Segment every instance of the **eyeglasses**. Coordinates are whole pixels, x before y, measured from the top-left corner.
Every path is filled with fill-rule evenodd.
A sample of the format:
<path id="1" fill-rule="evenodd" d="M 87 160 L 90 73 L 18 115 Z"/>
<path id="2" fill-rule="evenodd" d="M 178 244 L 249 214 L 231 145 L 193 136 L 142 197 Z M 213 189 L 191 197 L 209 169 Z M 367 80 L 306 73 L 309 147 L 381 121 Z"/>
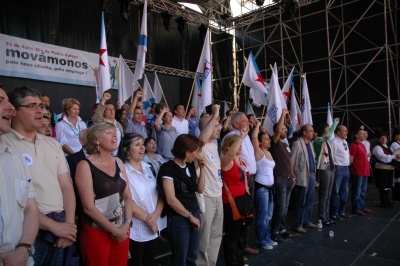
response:
<path id="1" fill-rule="evenodd" d="M 43 104 L 39 104 L 32 103 L 25 105 L 20 105 L 16 107 L 20 108 L 18 107 L 24 107 L 29 109 L 30 110 L 36 111 L 40 108 L 42 111 L 45 110 L 45 106 Z"/>
<path id="2" fill-rule="evenodd" d="M 345 149 L 346 151 L 348 147 L 346 143 L 343 143 L 343 145 Z"/>

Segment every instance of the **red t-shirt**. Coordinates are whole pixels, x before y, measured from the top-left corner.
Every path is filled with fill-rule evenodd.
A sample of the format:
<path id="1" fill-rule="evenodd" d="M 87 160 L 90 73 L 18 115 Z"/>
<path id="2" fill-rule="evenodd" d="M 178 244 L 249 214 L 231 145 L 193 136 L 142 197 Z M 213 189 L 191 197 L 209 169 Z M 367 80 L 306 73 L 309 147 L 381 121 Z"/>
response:
<path id="1" fill-rule="evenodd" d="M 221 171 L 223 181 L 226 183 L 231 193 L 234 198 L 240 196 L 244 195 L 246 193 L 245 188 L 245 184 L 244 171 L 238 166 L 236 162 L 233 162 L 233 164 L 232 168 L 226 171 L 222 170 Z M 222 195 L 223 203 L 229 203 L 226 191 L 224 187 L 222 189 Z M 246 170 L 245 174 L 248 175 L 249 173 L 247 169 Z M 243 161 L 242 163 L 244 167 L 246 166 Z M 246 177 L 249 178 L 249 176 Z"/>
<path id="2" fill-rule="evenodd" d="M 350 153 L 350 156 L 353 156 L 353 163 L 351 167 L 351 174 L 359 176 L 370 176 L 370 168 L 369 163 L 367 157 L 367 153 L 365 145 L 363 143 L 356 141 L 354 141 L 351 145 L 349 149 Z"/>

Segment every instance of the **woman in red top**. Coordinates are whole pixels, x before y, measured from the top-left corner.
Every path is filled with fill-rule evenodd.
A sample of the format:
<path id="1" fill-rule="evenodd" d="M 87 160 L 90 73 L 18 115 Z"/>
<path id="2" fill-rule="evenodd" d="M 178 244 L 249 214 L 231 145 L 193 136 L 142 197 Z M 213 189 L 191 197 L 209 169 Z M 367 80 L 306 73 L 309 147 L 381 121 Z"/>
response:
<path id="1" fill-rule="evenodd" d="M 241 146 L 243 138 L 247 135 L 249 129 L 243 129 L 240 135 L 230 135 L 226 136 L 222 145 L 221 149 L 224 155 L 221 159 L 221 172 L 223 181 L 225 182 L 234 198 L 242 196 L 246 193 L 250 194 L 248 187 L 246 189 L 245 175 L 249 175 L 249 173 L 244 162 L 239 158 L 243 148 Z M 233 215 L 229 203 L 225 188 L 223 188 L 222 193 L 224 213 L 224 222 L 225 234 L 223 239 L 224 255 L 226 265 L 243 265 L 243 247 L 240 240 L 241 231 L 245 228 L 242 226 L 243 222 L 242 220 L 233 220 Z"/>

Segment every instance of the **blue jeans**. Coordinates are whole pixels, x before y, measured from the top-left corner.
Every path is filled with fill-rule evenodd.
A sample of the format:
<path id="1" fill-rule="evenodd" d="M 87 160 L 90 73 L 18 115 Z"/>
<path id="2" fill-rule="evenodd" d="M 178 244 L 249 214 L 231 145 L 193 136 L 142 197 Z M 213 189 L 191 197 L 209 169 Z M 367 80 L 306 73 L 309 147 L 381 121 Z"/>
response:
<path id="1" fill-rule="evenodd" d="M 296 228 L 306 226 L 310 224 L 312 215 L 314 199 L 315 195 L 315 190 L 316 180 L 315 173 L 309 173 L 308 178 L 308 184 L 306 187 L 296 186 L 296 206 L 295 210 L 296 216 Z"/>
<path id="2" fill-rule="evenodd" d="M 353 212 L 361 210 L 361 211 L 365 209 L 365 207 L 366 209 L 364 196 L 365 196 L 367 189 L 368 181 L 368 177 L 364 176 L 358 176 L 352 175 L 352 208 Z"/>
<path id="3" fill-rule="evenodd" d="M 271 224 L 271 231 L 273 234 L 278 233 L 282 230 L 286 229 L 285 222 L 288 208 L 290 199 L 291 192 L 293 187 L 293 179 L 284 177 L 275 177 L 274 180 L 275 195 L 274 196 L 274 207 L 272 219 Z"/>
<path id="4" fill-rule="evenodd" d="M 345 206 L 348 196 L 349 191 L 348 186 L 349 179 L 350 175 L 348 166 L 335 166 L 335 174 L 330 203 L 330 216 L 337 216 L 340 214 L 345 213 Z"/>
<path id="5" fill-rule="evenodd" d="M 168 216 L 167 229 L 170 236 L 170 242 L 172 254 L 171 261 L 171 265 L 179 266 L 192 265 L 196 265 L 196 261 L 197 259 L 199 246 L 200 236 L 200 231 L 194 229 L 194 228 L 187 218 L 180 216 Z M 192 215 L 200 219 L 200 213 L 195 211 Z"/>
<path id="6" fill-rule="evenodd" d="M 255 229 L 256 227 L 256 244 L 259 246 L 266 246 L 270 242 L 271 242 L 269 226 L 270 219 L 272 218 L 273 208 L 274 203 L 273 202 L 272 193 L 269 189 L 264 187 L 261 187 L 257 189 L 255 196 L 256 220 Z"/>
<path id="7" fill-rule="evenodd" d="M 33 256 L 34 261 L 36 266 L 37 265 L 56 266 L 63 265 L 64 261 L 64 259 L 65 249 L 61 248 L 58 248 L 54 247 L 54 244 L 45 240 L 39 239 L 41 238 L 36 238 L 35 243 L 34 241 L 35 252 Z"/>

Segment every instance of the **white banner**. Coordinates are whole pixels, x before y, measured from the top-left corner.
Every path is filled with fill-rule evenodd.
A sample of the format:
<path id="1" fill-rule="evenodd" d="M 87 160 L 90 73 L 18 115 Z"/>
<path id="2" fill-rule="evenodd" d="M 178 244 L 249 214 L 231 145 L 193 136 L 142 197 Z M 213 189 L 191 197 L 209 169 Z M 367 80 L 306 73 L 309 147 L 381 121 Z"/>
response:
<path id="1" fill-rule="evenodd" d="M 0 34 L 0 75 L 33 79 L 95 87 L 98 81 L 99 54 L 86 52 L 78 50 L 28 40 L 11 36 Z M 118 70 L 119 72 L 118 58 L 113 57 L 109 57 L 110 77 L 111 85 L 113 89 L 118 89 Z"/>

